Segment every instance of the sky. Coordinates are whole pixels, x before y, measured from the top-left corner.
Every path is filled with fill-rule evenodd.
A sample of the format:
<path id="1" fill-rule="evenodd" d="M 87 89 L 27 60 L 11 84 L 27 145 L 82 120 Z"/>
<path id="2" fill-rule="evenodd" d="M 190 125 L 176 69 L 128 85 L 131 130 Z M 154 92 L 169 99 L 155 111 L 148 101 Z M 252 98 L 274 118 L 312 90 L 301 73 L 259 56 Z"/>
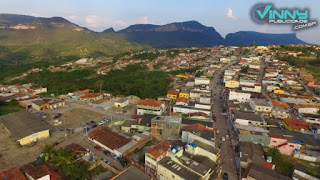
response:
<path id="1" fill-rule="evenodd" d="M 320 44 L 320 26 L 317 26 L 297 31 L 292 31 L 292 25 L 271 25 L 265 24 L 263 25 L 254 23 L 250 16 L 250 12 L 253 6 L 260 3 L 272 3 L 279 8 L 309 8 L 311 19 L 320 22 L 320 0 L 270 0 L 268 1 L 262 0 L 166 0 L 0 0 L 0 13 L 6 13 L 30 15 L 40 17 L 51 17 L 56 16 L 63 17 L 72 22 L 95 31 L 102 31 L 110 27 L 119 30 L 127 27 L 133 24 L 156 24 L 161 25 L 174 22 L 180 22 L 192 20 L 196 20 L 206 26 L 212 26 L 224 37 L 229 33 L 233 33 L 239 31 L 255 31 L 269 33 L 289 33 L 296 32 L 299 38 L 309 43 Z"/>

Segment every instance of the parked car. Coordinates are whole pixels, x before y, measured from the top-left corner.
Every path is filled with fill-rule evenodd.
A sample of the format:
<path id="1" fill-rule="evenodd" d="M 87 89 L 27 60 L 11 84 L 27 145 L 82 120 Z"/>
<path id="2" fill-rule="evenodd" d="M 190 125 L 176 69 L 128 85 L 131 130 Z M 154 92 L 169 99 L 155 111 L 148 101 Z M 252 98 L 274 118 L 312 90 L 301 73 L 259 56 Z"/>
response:
<path id="1" fill-rule="evenodd" d="M 101 119 L 106 122 L 107 122 L 107 123 L 111 121 L 111 119 L 109 118 L 105 118 L 105 117 Z"/>
<path id="2" fill-rule="evenodd" d="M 80 126 L 84 128 L 88 126 L 86 124 L 82 124 L 82 125 Z"/>
<path id="3" fill-rule="evenodd" d="M 110 155 L 111 154 L 108 150 L 104 150 L 103 153 L 106 155 Z"/>
<path id="4" fill-rule="evenodd" d="M 225 137 L 222 137 L 221 141 L 222 140 L 223 143 L 225 141 Z"/>
<path id="5" fill-rule="evenodd" d="M 223 180 L 228 180 L 228 175 L 229 174 L 225 173 L 223 175 Z"/>
<path id="6" fill-rule="evenodd" d="M 95 124 L 97 122 L 93 121 L 90 121 L 91 124 Z"/>
<path id="7" fill-rule="evenodd" d="M 101 160 L 105 163 L 109 165 L 111 163 L 109 161 L 104 158 L 101 158 Z"/>
<path id="8" fill-rule="evenodd" d="M 91 128 L 94 128 L 98 126 L 95 124 L 91 124 Z"/>
<path id="9" fill-rule="evenodd" d="M 64 114 L 61 113 L 56 114 L 60 117 Z"/>
<path id="10" fill-rule="evenodd" d="M 229 135 L 226 135 L 226 139 L 229 139 Z"/>
<path id="11" fill-rule="evenodd" d="M 102 121 L 99 122 L 98 125 L 104 125 L 106 122 L 102 120 Z"/>
<path id="12" fill-rule="evenodd" d="M 52 119 L 58 119 L 60 117 L 57 115 L 52 117 L 54 118 Z"/>
<path id="13" fill-rule="evenodd" d="M 95 149 L 99 151 L 101 151 L 103 149 L 99 146 L 97 145 L 93 147 L 95 148 Z"/>
<path id="14" fill-rule="evenodd" d="M 127 164 L 127 161 L 123 158 L 122 157 L 118 157 L 117 159 L 124 168 Z"/>
<path id="15" fill-rule="evenodd" d="M 111 157 L 117 160 L 118 156 L 114 155 L 116 154 L 111 154 Z"/>

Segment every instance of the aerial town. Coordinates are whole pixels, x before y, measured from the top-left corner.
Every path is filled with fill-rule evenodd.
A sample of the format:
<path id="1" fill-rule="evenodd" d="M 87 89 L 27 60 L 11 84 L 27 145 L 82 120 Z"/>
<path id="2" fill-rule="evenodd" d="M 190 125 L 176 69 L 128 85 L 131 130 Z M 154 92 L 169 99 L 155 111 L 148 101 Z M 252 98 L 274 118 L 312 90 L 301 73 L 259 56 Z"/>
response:
<path id="1" fill-rule="evenodd" d="M 217 46 L 209 48 L 185 48 L 154 50 L 135 52 L 122 56 L 114 64 L 112 58 L 83 58 L 74 62 L 67 62 L 61 65 L 47 67 L 50 71 L 55 72 L 95 67 L 96 73 L 100 75 L 106 75 L 112 70 L 121 69 L 133 64 L 143 64 L 150 71 L 180 72 L 175 74 L 170 74 L 170 87 L 165 96 L 142 99 L 133 94 L 129 96 L 114 95 L 105 91 L 94 91 L 95 87 L 88 89 L 81 89 L 65 94 L 42 95 L 50 90 L 32 82 L 25 84 L 0 84 L 0 101 L 7 103 L 16 103 L 21 110 L 0 116 L 0 179 L 47 179 L 51 180 L 72 179 L 108 179 L 117 180 L 134 179 L 145 180 L 158 179 L 162 180 L 177 179 L 203 180 L 214 179 L 240 179 L 244 180 L 261 179 L 275 180 L 282 179 L 317 180 L 320 176 L 320 99 L 319 95 L 320 83 L 308 69 L 296 67 L 281 59 L 281 55 L 290 54 L 294 56 L 300 53 L 286 51 L 276 54 L 275 50 L 278 46 Z M 34 68 L 10 80 L 23 79 L 29 74 L 40 72 L 44 69 Z M 184 69 L 195 69 L 189 72 L 178 71 Z M 141 56 L 149 56 L 153 59 L 142 59 Z"/>

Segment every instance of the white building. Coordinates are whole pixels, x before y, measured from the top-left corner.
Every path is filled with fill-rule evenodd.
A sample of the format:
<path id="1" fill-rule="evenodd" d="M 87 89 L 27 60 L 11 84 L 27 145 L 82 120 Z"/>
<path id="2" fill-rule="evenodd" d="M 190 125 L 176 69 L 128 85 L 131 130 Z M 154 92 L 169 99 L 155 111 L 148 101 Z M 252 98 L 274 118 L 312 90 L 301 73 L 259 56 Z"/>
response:
<path id="1" fill-rule="evenodd" d="M 261 93 L 261 85 L 255 84 L 257 85 L 251 86 L 247 86 L 245 85 L 241 86 L 241 90 L 245 91 L 254 92 Z"/>
<path id="2" fill-rule="evenodd" d="M 208 78 L 199 77 L 195 78 L 195 85 L 210 85 L 210 79 Z"/>
<path id="3" fill-rule="evenodd" d="M 245 92 L 234 91 L 230 91 L 229 94 L 229 100 L 235 100 L 239 102 L 248 102 L 251 96 L 251 93 Z"/>

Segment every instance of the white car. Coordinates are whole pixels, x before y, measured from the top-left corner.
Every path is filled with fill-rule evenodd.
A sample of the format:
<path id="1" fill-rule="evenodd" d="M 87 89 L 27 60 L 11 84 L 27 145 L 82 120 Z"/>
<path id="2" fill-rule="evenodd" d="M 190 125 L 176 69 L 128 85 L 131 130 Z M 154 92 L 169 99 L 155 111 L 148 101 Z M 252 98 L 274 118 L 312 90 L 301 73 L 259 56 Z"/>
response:
<path id="1" fill-rule="evenodd" d="M 104 125 L 106 122 L 102 120 L 102 121 L 99 122 L 98 125 Z"/>
<path id="2" fill-rule="evenodd" d="M 222 137 L 221 141 L 222 140 L 223 143 L 225 141 L 225 137 Z"/>
<path id="3" fill-rule="evenodd" d="M 229 139 L 229 135 L 226 135 L 226 139 Z"/>

